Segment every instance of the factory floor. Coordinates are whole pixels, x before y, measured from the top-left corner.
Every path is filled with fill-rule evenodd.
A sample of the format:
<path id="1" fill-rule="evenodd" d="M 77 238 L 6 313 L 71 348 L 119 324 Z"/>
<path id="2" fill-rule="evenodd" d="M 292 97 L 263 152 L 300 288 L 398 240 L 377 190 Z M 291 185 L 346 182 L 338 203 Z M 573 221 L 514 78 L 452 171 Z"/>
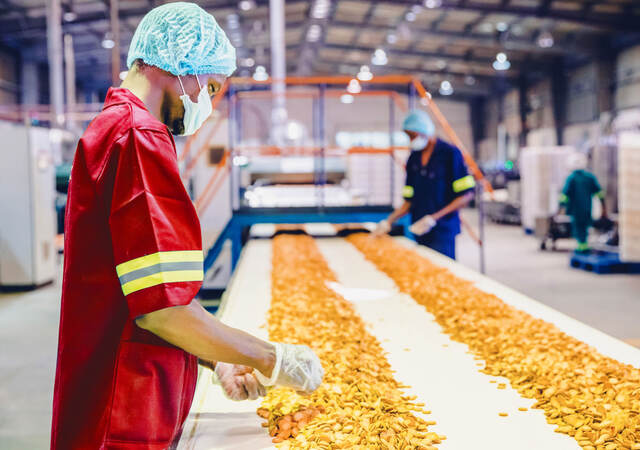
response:
<path id="1" fill-rule="evenodd" d="M 557 240 L 558 252 L 539 251 L 539 239 L 524 234 L 521 227 L 489 223 L 486 227 L 485 248 L 486 274 L 493 279 L 580 321 L 640 348 L 640 329 L 637 322 L 640 317 L 640 275 L 599 275 L 589 272 L 571 268 L 569 264 L 570 253 L 575 246 L 575 240 Z M 479 256 L 478 247 L 468 234 L 462 233 L 458 238 L 457 258 L 459 262 L 473 269 L 479 270 Z M 475 229 L 479 228 L 475 210 L 465 210 L 462 215 Z"/>
<path id="2" fill-rule="evenodd" d="M 536 238 L 525 236 L 520 227 L 487 224 L 485 242 L 487 275 L 502 283 L 598 329 L 640 347 L 640 331 L 636 325 L 640 315 L 640 276 L 608 275 L 596 275 L 568 267 L 569 252 L 539 252 Z M 59 280 L 56 284 L 26 293 L 0 294 L 0 400 L 0 450 L 38 450 L 49 448 L 52 391 L 55 367 L 59 313 L 60 285 Z M 464 233 L 458 239 L 458 260 L 471 268 L 478 268 L 478 246 Z M 476 228 L 477 220 L 474 211 L 465 211 L 464 218 Z M 568 250 L 573 244 L 568 240 L 559 245 Z"/>

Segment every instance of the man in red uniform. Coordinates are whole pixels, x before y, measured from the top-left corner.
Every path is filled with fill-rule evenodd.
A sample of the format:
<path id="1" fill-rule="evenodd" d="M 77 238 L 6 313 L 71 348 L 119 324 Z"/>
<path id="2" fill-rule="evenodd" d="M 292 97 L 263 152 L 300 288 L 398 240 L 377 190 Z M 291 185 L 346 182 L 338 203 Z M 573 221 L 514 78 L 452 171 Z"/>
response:
<path id="1" fill-rule="evenodd" d="M 309 393 L 321 383 L 323 371 L 318 359 L 308 347 L 268 343 L 220 323 L 194 300 L 203 279 L 201 233 L 198 217 L 180 179 L 172 134 L 193 134 L 211 112 L 211 97 L 235 68 L 235 52 L 213 17 L 193 3 L 170 3 L 154 9 L 141 20 L 129 50 L 129 74 L 120 88 L 109 89 L 103 111 L 93 120 L 78 144 L 70 180 L 66 221 L 65 256 L 58 356 L 53 404 L 52 449 L 166 449 L 178 437 L 192 400 L 197 373 L 197 357 L 213 366 L 227 396 L 239 400 L 264 395 L 264 386 L 278 384 Z"/>

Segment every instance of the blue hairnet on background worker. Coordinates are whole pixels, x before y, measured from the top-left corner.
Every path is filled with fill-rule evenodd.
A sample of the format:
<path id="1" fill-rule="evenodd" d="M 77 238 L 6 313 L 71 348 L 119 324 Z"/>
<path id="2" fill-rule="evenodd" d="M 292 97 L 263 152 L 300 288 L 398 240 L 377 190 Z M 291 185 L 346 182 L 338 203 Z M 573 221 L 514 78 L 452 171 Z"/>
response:
<path id="1" fill-rule="evenodd" d="M 128 58 L 129 72 L 121 87 L 109 89 L 102 112 L 90 124 L 77 146 L 69 187 L 66 215 L 65 253 L 59 343 L 53 406 L 51 449 L 168 449 L 178 436 L 191 406 L 197 375 L 197 358 L 213 369 L 227 396 L 235 400 L 254 399 L 265 394 L 265 386 L 282 385 L 304 392 L 314 391 L 322 381 L 323 369 L 317 356 L 306 346 L 268 343 L 221 323 L 194 299 L 204 278 L 201 230 L 197 214 L 179 176 L 175 144 L 170 133 L 185 135 L 194 133 L 211 114 L 211 98 L 235 69 L 235 51 L 213 17 L 194 3 L 168 3 L 149 12 L 141 21 L 132 40 Z"/>
<path id="2" fill-rule="evenodd" d="M 606 219 L 607 215 L 604 194 L 596 177 L 590 172 L 586 170 L 587 164 L 587 158 L 584 154 L 576 153 L 570 157 L 569 166 L 572 171 L 565 183 L 560 199 L 561 206 L 571 218 L 572 228 L 572 233 L 577 242 L 576 252 L 586 252 L 589 250 L 588 237 L 589 229 L 592 224 L 592 200 L 593 196 L 597 196 L 601 200 L 602 208 L 602 217 Z"/>
<path id="3" fill-rule="evenodd" d="M 410 212 L 412 225 L 409 230 L 415 235 L 416 241 L 455 260 L 455 240 L 460 231 L 460 219 L 457 211 L 467 205 L 473 197 L 475 179 L 469 174 L 460 150 L 454 146 L 436 137 L 434 125 L 428 114 L 420 110 L 414 110 L 405 118 L 402 127 L 410 139 L 411 154 L 406 162 L 406 181 L 403 191 L 404 203 L 387 218 L 379 223 L 373 234 L 378 235 L 387 233 L 395 221 Z"/>

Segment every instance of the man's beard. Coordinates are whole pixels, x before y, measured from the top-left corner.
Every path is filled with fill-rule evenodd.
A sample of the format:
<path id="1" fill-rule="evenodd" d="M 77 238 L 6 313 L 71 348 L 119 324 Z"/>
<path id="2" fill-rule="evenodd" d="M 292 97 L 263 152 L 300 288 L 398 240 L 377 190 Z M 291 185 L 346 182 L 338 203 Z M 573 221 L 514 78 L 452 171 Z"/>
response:
<path id="1" fill-rule="evenodd" d="M 182 135 L 184 132 L 184 109 L 182 104 L 172 104 L 168 94 L 164 94 L 161 108 L 162 122 L 168 127 L 170 132 L 174 135 Z M 182 110 L 182 115 L 177 114 L 177 110 Z"/>

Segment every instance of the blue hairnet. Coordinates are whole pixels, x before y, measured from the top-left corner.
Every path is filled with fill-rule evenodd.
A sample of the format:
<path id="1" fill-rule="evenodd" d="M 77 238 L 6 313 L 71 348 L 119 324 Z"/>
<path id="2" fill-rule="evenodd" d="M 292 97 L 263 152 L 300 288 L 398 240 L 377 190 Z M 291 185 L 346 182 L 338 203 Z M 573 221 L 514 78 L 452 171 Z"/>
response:
<path id="1" fill-rule="evenodd" d="M 421 110 L 413 110 L 405 118 L 402 125 L 403 130 L 413 131 L 428 137 L 435 135 L 435 126 L 428 114 Z"/>
<path id="2" fill-rule="evenodd" d="M 236 58 L 235 49 L 213 16 L 194 3 L 176 2 L 163 5 L 153 9 L 143 17 L 134 34 L 128 53 L 127 64 L 130 69 L 136 59 L 142 59 L 145 64 L 149 64 L 176 75 L 199 74 L 218 74 L 231 75 L 236 69 Z"/>

